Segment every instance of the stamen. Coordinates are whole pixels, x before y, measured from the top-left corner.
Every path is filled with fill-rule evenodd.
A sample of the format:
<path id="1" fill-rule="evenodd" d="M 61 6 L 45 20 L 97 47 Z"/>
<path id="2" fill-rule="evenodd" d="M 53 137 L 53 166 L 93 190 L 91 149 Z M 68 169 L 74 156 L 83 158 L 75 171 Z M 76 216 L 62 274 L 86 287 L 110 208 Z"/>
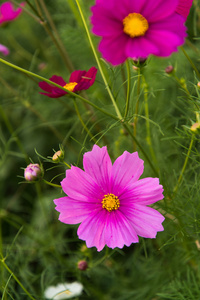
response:
<path id="1" fill-rule="evenodd" d="M 123 19 L 123 27 L 124 25 L 123 31 L 128 35 L 133 38 L 135 37 L 144 36 L 149 27 L 148 21 L 147 21 L 145 17 L 138 13 L 130 13 L 128 16 Z"/>
<path id="2" fill-rule="evenodd" d="M 68 83 L 64 86 L 63 87 L 68 90 L 72 92 L 73 92 L 73 91 L 75 87 L 78 83 L 74 82 L 69 82 L 71 83 Z"/>
<path id="3" fill-rule="evenodd" d="M 109 193 L 111 194 L 108 194 L 104 195 L 104 197 L 101 203 L 102 203 L 102 207 L 104 208 L 110 212 L 114 210 L 117 210 L 120 206 L 120 202 L 118 197 L 113 194 Z"/>

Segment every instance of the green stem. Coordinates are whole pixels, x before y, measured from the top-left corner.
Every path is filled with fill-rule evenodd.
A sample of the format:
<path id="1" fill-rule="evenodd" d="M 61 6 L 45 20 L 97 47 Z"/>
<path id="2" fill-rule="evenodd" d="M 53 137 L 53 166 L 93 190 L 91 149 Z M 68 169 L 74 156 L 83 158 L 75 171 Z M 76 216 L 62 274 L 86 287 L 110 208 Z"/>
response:
<path id="1" fill-rule="evenodd" d="M 138 119 L 139 103 L 140 92 L 141 84 L 141 71 L 139 67 L 138 69 L 138 77 L 137 90 L 136 105 L 135 111 L 134 124 L 134 136 L 136 139 L 137 131 L 137 125 Z M 136 145 L 135 141 L 133 145 L 134 151 L 136 151 Z"/>
<path id="2" fill-rule="evenodd" d="M 4 111 L 1 106 L 0 104 L 0 114 L 2 117 L 8 129 L 8 130 L 13 137 L 14 137 L 17 144 L 20 150 L 23 154 L 26 162 L 29 163 L 28 155 L 27 155 L 25 150 L 22 145 L 18 137 L 14 131 L 12 126 L 7 116 L 4 112 Z"/>
<path id="3" fill-rule="evenodd" d="M 200 74 L 198 70 L 193 62 L 186 52 L 184 48 L 182 46 L 180 47 L 185 56 L 189 62 L 196 73 L 196 74 L 200 79 Z"/>
<path id="4" fill-rule="evenodd" d="M 44 81 L 61 89 L 65 91 L 66 93 L 66 88 L 63 87 L 39 75 L 22 68 L 11 63 L 1 58 L 0 57 L 0 62 L 1 62 L 13 68 L 18 70 L 19 71 L 29 75 L 29 76 L 33 76 L 39 79 L 40 80 Z M 79 95 L 67 90 L 68 93 L 73 96 L 80 99 L 84 102 L 92 106 L 104 114 L 116 120 L 118 120 L 118 117 L 117 117 L 103 109 L 102 109 L 88 100 Z"/>
<path id="5" fill-rule="evenodd" d="M 35 298 L 31 296 L 31 295 L 26 289 L 20 281 L 16 276 L 7 265 L 5 262 L 5 260 L 3 257 L 0 261 L 3 265 L 5 268 L 15 280 L 27 295 L 30 299 L 35 300 L 36 300 Z"/>
<path id="6" fill-rule="evenodd" d="M 122 116 L 117 105 L 113 95 L 109 86 L 107 80 L 105 76 L 102 68 L 101 65 L 100 61 L 98 57 L 97 52 L 93 43 L 86 21 L 79 3 L 79 0 L 75 0 L 77 4 L 82 20 L 87 36 L 92 50 L 98 66 L 100 72 L 103 80 L 105 84 L 106 88 L 111 99 L 112 103 L 114 107 L 119 120 L 123 119 L 122 118 Z"/>
<path id="7" fill-rule="evenodd" d="M 127 76 L 127 87 L 126 102 L 126 106 L 124 115 L 124 119 L 126 119 L 129 109 L 130 95 L 130 84 L 131 82 L 130 69 L 128 60 L 126 60 Z"/>
<path id="8" fill-rule="evenodd" d="M 97 142 L 97 141 L 90 131 L 87 126 L 84 122 L 79 111 L 75 98 L 74 100 L 74 104 L 76 112 L 77 115 L 84 129 L 95 143 Z"/>
<path id="9" fill-rule="evenodd" d="M 157 162 L 156 157 L 154 152 L 152 143 L 150 127 L 149 114 L 148 97 L 148 87 L 144 77 L 143 75 L 144 94 L 144 98 L 145 110 L 146 126 L 146 141 L 149 147 L 150 151 L 153 160 L 157 165 Z"/>
<path id="10" fill-rule="evenodd" d="M 185 171 L 188 161 L 192 148 L 194 140 L 194 135 L 193 133 L 191 140 L 188 151 L 186 155 L 185 161 L 184 162 L 183 167 L 180 174 L 176 185 L 173 191 L 174 196 L 175 195 L 178 189 L 183 177 L 183 175 Z"/>
<path id="11" fill-rule="evenodd" d="M 51 186 L 61 188 L 61 185 L 58 185 L 45 180 L 46 179 L 42 179 L 44 183 L 45 183 Z"/>
<path id="12" fill-rule="evenodd" d="M 44 1 L 43 0 L 39 0 L 42 8 L 43 8 L 44 12 L 51 27 L 54 33 L 55 39 L 57 42 L 56 47 L 57 45 L 58 49 L 62 55 L 67 67 L 70 72 L 72 72 L 74 71 L 74 67 L 69 57 L 68 53 L 65 48 L 59 35 L 55 25 L 51 16 L 48 10 Z"/>

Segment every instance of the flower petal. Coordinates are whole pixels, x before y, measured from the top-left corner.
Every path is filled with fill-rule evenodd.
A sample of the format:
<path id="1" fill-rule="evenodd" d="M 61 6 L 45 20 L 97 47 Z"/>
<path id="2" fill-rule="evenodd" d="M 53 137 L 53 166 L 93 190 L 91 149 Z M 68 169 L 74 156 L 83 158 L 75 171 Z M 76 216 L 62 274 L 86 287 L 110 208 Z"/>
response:
<path id="1" fill-rule="evenodd" d="M 137 235 L 134 230 L 132 226 L 120 212 L 108 212 L 104 209 L 99 211 L 95 214 L 91 214 L 86 220 L 82 222 L 78 229 L 78 234 L 79 238 L 86 241 L 87 247 L 96 247 L 98 251 L 101 251 L 105 245 L 111 248 L 117 247 L 121 248 L 125 245 L 130 246 L 131 243 L 137 243 L 139 240 Z"/>
<path id="2" fill-rule="evenodd" d="M 69 82 L 74 82 L 79 83 L 81 81 L 82 77 L 83 76 L 87 73 L 86 72 L 85 70 L 81 71 L 83 70 L 76 70 L 72 72 L 70 77 Z"/>
<path id="3" fill-rule="evenodd" d="M 192 5 L 193 0 L 179 0 L 178 7 L 177 5 L 176 12 L 182 16 L 186 19 L 189 14 L 190 10 L 190 9 Z"/>
<path id="4" fill-rule="evenodd" d="M 125 151 L 122 155 L 117 158 L 113 165 L 112 170 L 111 177 L 112 191 L 117 197 L 128 185 L 132 184 L 139 179 L 143 172 L 144 167 L 143 164 L 144 163 L 142 159 L 140 159 L 137 152 L 131 153 Z"/>
<path id="5" fill-rule="evenodd" d="M 135 205 L 131 207 L 133 208 L 125 209 L 123 207 L 122 212 L 124 209 L 124 213 L 129 220 L 132 224 L 137 234 L 142 237 L 149 238 L 155 238 L 157 234 L 157 232 L 165 230 L 163 229 L 162 223 L 165 219 L 159 212 L 152 208 L 137 204 L 133 204 Z"/>
<path id="6" fill-rule="evenodd" d="M 60 211 L 59 220 L 62 222 L 68 224 L 77 224 L 81 222 L 87 218 L 90 213 L 96 211 L 96 205 L 93 203 L 89 203 L 82 201 L 78 201 L 73 199 L 69 197 L 63 197 L 61 198 L 55 199 L 54 202 L 56 204 L 56 208 L 55 208 L 59 213 Z"/>
<path id="7" fill-rule="evenodd" d="M 162 185 L 159 185 L 159 179 L 157 178 L 144 178 L 134 183 L 120 195 L 120 201 L 121 205 L 128 207 L 131 203 L 133 203 L 145 205 L 149 205 L 154 203 L 164 198 L 163 194 L 163 189 Z"/>
<path id="8" fill-rule="evenodd" d="M 126 52 L 127 56 L 133 59 L 144 58 L 148 57 L 151 54 L 158 55 L 159 53 L 159 48 L 149 39 L 145 36 L 146 37 L 141 37 L 136 40 L 137 39 L 129 39 L 129 40 L 126 47 Z"/>
<path id="9" fill-rule="evenodd" d="M 4 54 L 3 55 L 7 56 L 7 54 L 8 56 L 10 52 L 8 48 L 5 46 L 1 44 L 0 45 L 0 52 Z"/>
<path id="10" fill-rule="evenodd" d="M 104 193 L 105 194 L 109 192 L 109 188 L 110 176 L 112 167 L 112 163 L 107 151 L 107 147 L 106 146 L 101 148 L 99 146 L 95 145 L 94 145 L 92 149 L 92 151 L 88 152 L 85 153 L 83 157 L 83 165 L 86 172 L 87 173 L 92 177 L 101 188 Z"/>
<path id="11" fill-rule="evenodd" d="M 127 56 L 125 52 L 125 48 L 128 40 L 129 40 L 129 37 L 122 32 L 119 32 L 119 34 L 111 37 L 103 37 L 99 45 L 99 50 L 102 54 L 103 58 L 105 59 L 113 65 L 116 65 L 124 63 L 127 58 Z"/>
<path id="12" fill-rule="evenodd" d="M 97 69 L 95 67 L 91 67 L 82 77 L 81 75 L 81 79 L 79 83 L 75 86 L 74 91 L 74 92 L 82 90 L 86 90 L 87 89 L 92 85 L 93 85 L 94 82 L 96 77 Z"/>
<path id="13" fill-rule="evenodd" d="M 149 23 L 153 22 L 153 23 L 166 18 L 167 17 L 173 14 L 174 14 L 178 4 L 178 0 L 169 0 L 165 1 L 161 0 L 155 0 L 153 1 L 146 1 L 145 5 L 141 11 L 141 14 L 145 17 L 146 17 Z"/>
<path id="14" fill-rule="evenodd" d="M 101 203 L 101 200 L 103 196 L 101 189 L 93 178 L 88 174 L 79 168 L 77 167 L 71 166 L 71 169 L 67 170 L 66 173 L 66 177 L 61 181 L 61 185 L 64 192 L 70 197 L 74 199 L 77 199 L 81 201 L 84 201 L 96 203 Z"/>

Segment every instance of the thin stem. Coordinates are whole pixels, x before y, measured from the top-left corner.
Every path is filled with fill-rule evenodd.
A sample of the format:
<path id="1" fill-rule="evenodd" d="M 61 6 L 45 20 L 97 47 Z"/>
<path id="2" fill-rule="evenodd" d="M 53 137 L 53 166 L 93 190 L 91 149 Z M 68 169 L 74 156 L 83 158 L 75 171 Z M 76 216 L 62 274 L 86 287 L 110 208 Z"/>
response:
<path id="1" fill-rule="evenodd" d="M 86 21 L 79 3 L 79 0 L 75 0 L 77 4 L 82 20 L 87 36 L 92 50 L 98 66 L 100 72 L 103 80 L 105 84 L 106 88 L 111 99 L 113 105 L 115 109 L 116 113 L 118 117 L 118 119 L 122 120 L 122 116 L 117 105 L 113 95 L 109 86 L 107 80 L 105 76 L 99 59 L 91 37 L 90 32 L 87 25 Z"/>
<path id="2" fill-rule="evenodd" d="M 173 191 L 174 196 L 175 195 L 178 189 L 183 177 L 183 175 L 185 171 L 188 161 L 190 155 L 194 140 L 194 133 L 191 138 L 191 139 L 188 151 L 186 155 L 186 156 L 182 169 L 180 174 L 176 185 Z"/>
<path id="3" fill-rule="evenodd" d="M 148 88 L 147 84 L 145 80 L 145 78 L 143 75 L 144 94 L 144 98 L 145 110 L 146 126 L 146 141 L 149 147 L 152 158 L 155 163 L 157 163 L 156 157 L 154 152 L 152 143 L 150 127 L 149 114 L 148 96 Z"/>
<path id="4" fill-rule="evenodd" d="M 124 115 L 124 119 L 126 119 L 129 109 L 130 95 L 130 87 L 131 79 L 130 72 L 130 68 L 128 60 L 126 60 L 127 76 L 127 87 L 126 102 L 126 106 Z"/>
<path id="5" fill-rule="evenodd" d="M 28 163 L 29 163 L 28 155 L 27 155 L 25 150 L 20 141 L 18 137 L 14 131 L 14 130 L 7 116 L 4 112 L 4 111 L 1 106 L 0 104 L 0 114 L 2 117 L 8 129 L 8 130 L 13 137 L 14 137 L 17 144 L 21 152 L 23 153 L 25 161 Z"/>
<path id="6" fill-rule="evenodd" d="M 48 185 L 55 187 L 61 188 L 61 185 L 58 185 L 45 180 L 46 179 L 42 179 L 44 183 L 46 183 Z"/>
<path id="7" fill-rule="evenodd" d="M 16 276 L 7 265 L 5 262 L 5 258 L 2 258 L 0 261 L 10 274 L 15 280 L 27 295 L 30 299 L 35 300 L 36 300 L 35 298 L 31 296 L 31 295 L 26 289 L 20 281 Z"/>
<path id="8" fill-rule="evenodd" d="M 156 175 L 158 174 L 144 150 L 136 138 L 132 133 L 129 127 L 123 122 L 122 118 L 119 119 L 118 117 L 110 113 L 105 110 L 100 108 L 88 100 L 79 95 L 67 90 L 68 93 L 73 96 L 80 99 L 86 103 L 92 106 L 104 114 L 116 120 L 121 122 L 134 141 L 138 146 L 142 152 L 152 169 L 155 173 Z M 0 62 L 1 62 L 13 68 L 18 70 L 18 71 L 22 72 L 31 76 L 33 76 L 48 83 L 57 87 L 65 91 L 66 91 L 66 89 L 59 85 L 41 76 L 29 71 L 15 65 L 1 58 L 0 57 Z"/>
<path id="9" fill-rule="evenodd" d="M 140 92 L 141 84 L 141 76 L 140 72 L 141 74 L 140 68 L 138 68 L 138 77 L 137 90 L 136 105 L 135 111 L 134 124 L 134 136 L 136 139 L 137 131 L 137 125 L 138 119 L 139 103 Z M 133 145 L 134 151 L 136 151 L 136 145 L 135 141 Z"/>
<path id="10" fill-rule="evenodd" d="M 74 67 L 65 48 L 59 35 L 55 25 L 51 16 L 48 10 L 44 1 L 43 0 L 39 0 L 42 8 L 43 8 L 44 12 L 51 27 L 54 33 L 56 39 L 60 48 L 59 47 L 59 51 L 62 51 L 62 54 L 69 71 L 72 72 L 74 71 Z"/>
<path id="11" fill-rule="evenodd" d="M 82 118 L 80 113 L 75 99 L 74 100 L 74 104 L 76 112 L 77 115 L 84 129 L 88 134 L 91 138 L 92 139 L 93 139 L 96 144 L 97 141 L 90 131 L 85 123 L 84 124 L 83 118 Z"/>
<path id="12" fill-rule="evenodd" d="M 193 62 L 186 52 L 184 48 L 182 46 L 180 47 L 185 56 L 189 62 L 196 73 L 196 74 L 200 79 L 200 74 L 198 70 Z"/>
<path id="13" fill-rule="evenodd" d="M 57 87 L 65 91 L 66 93 L 66 88 L 63 87 L 39 75 L 22 68 L 11 63 L 1 58 L 0 57 L 0 62 L 1 62 L 13 68 L 18 70 L 19 71 L 29 75 L 29 76 L 33 76 L 48 83 Z M 76 94 L 68 90 L 67 91 L 68 93 L 73 96 L 80 99 L 84 102 L 92 106 L 104 114 L 116 120 L 118 120 L 118 117 L 117 117 L 103 109 L 102 109 L 88 100 L 84 98 L 78 94 Z"/>

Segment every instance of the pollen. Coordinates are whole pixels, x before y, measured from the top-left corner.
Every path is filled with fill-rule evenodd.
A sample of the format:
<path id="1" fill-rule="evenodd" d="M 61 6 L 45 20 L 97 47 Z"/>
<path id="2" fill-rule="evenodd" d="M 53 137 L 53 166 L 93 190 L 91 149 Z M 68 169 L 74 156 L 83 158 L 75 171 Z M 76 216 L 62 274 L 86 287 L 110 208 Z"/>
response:
<path id="1" fill-rule="evenodd" d="M 68 83 L 64 86 L 63 87 L 68 90 L 72 92 L 73 92 L 73 91 L 75 87 L 78 83 L 74 82 L 69 82 L 71 83 Z"/>
<path id="2" fill-rule="evenodd" d="M 130 13 L 128 16 L 123 19 L 123 27 L 124 25 L 123 31 L 132 38 L 142 36 L 144 36 L 149 27 L 148 21 L 147 21 L 145 17 L 138 13 Z"/>
<path id="3" fill-rule="evenodd" d="M 120 206 L 120 202 L 118 197 L 113 194 L 109 193 L 109 194 L 104 195 L 104 197 L 101 203 L 102 203 L 102 207 L 109 211 L 110 212 L 114 210 L 117 210 Z"/>

